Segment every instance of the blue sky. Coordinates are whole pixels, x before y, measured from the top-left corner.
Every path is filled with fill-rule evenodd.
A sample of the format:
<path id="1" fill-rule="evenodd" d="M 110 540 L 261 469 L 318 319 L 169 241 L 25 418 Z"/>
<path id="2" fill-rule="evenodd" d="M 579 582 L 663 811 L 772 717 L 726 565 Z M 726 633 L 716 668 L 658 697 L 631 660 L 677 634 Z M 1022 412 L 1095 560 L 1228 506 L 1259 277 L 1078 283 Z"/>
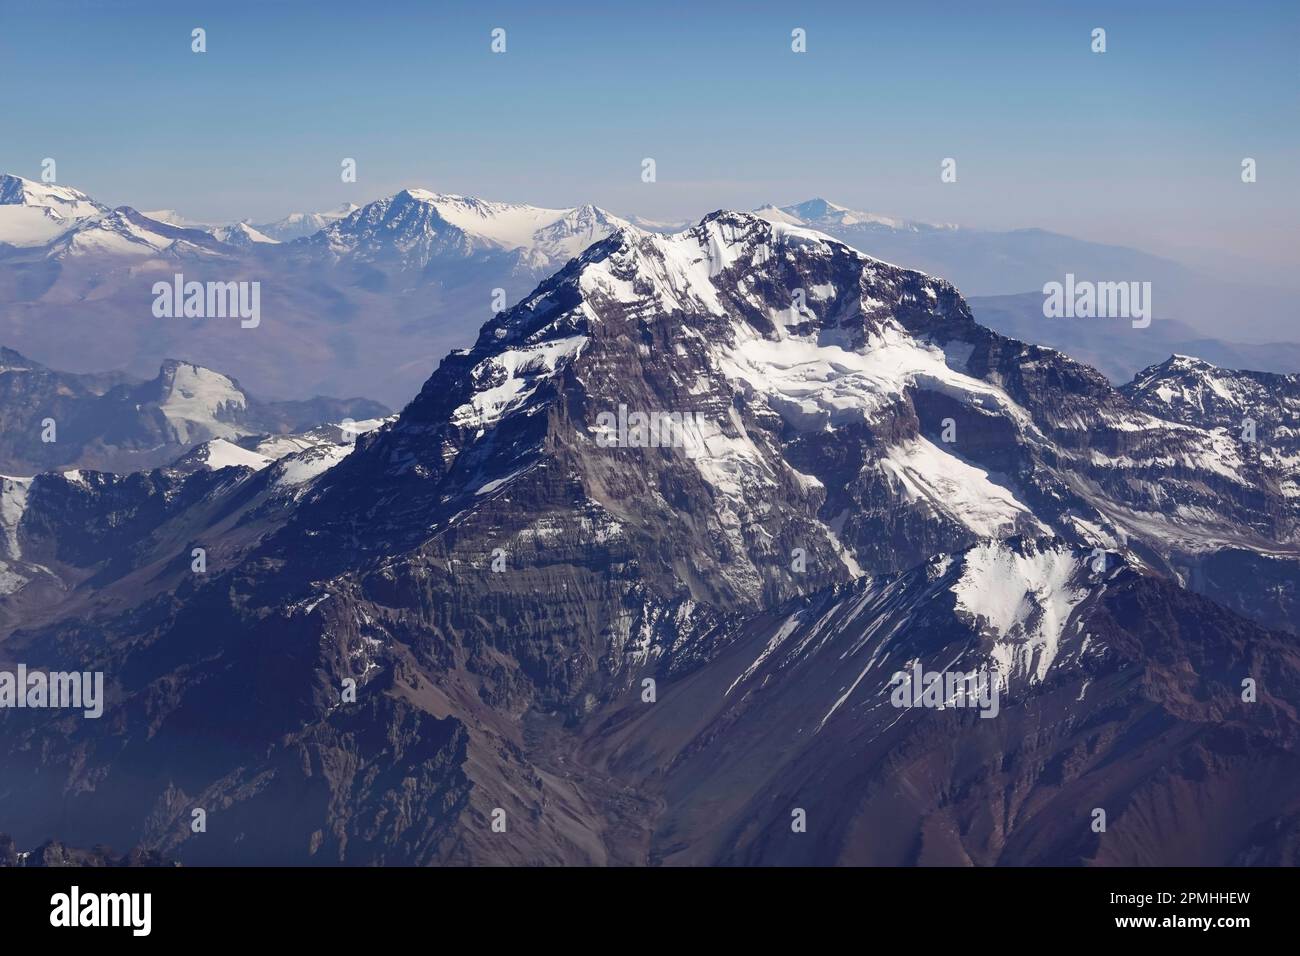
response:
<path id="1" fill-rule="evenodd" d="M 1280 265 L 1296 259 L 1300 163 L 1300 3 L 1117 3 L 635 3 L 245 2 L 3 1 L 0 78 L 9 94 L 0 137 L 0 169 L 38 178 L 43 156 L 57 159 L 60 180 L 113 204 L 176 209 L 196 219 L 266 218 L 372 199 L 409 185 L 552 206 L 592 201 L 624 214 L 672 219 L 821 195 L 849 206 L 919 219 L 993 228 L 1034 226 L 1169 253 L 1222 254 Z M 1244 155 L 1259 162 L 1259 183 L 1243 186 L 1238 173 Z M 339 182 L 342 157 L 358 159 L 358 183 Z M 939 162 L 957 158 L 958 183 L 939 183 Z M 507 54 L 489 52 L 493 27 L 507 29 Z M 190 30 L 207 29 L 208 53 L 191 53 Z M 807 29 L 808 53 L 791 53 L 790 30 Z M 641 158 L 656 158 L 658 182 L 641 183 Z M 1107 53 L 1089 51 L 1092 28 L 1107 29 Z"/>

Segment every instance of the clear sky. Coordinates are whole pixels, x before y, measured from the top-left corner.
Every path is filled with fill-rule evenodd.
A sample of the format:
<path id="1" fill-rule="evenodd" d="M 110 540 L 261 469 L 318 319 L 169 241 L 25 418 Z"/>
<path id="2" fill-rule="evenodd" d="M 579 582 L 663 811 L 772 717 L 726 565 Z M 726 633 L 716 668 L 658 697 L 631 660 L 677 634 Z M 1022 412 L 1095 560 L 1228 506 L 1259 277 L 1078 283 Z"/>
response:
<path id="1" fill-rule="evenodd" d="M 925 2 L 499 2 L 332 2 L 133 0 L 0 0 L 0 80 L 8 96 L 0 130 L 0 169 L 38 178 L 42 157 L 56 158 L 60 181 L 113 204 L 176 209 L 195 219 L 256 221 L 378 197 L 408 185 L 558 207 L 590 200 L 621 214 L 674 219 L 819 195 L 858 209 L 980 227 L 1033 226 L 1165 252 L 1201 250 L 1282 266 L 1296 263 L 1300 214 L 1300 2 Z M 1239 164 L 1246 155 L 1258 160 L 1258 183 L 1242 185 Z M 945 156 L 957 159 L 958 182 L 941 184 L 938 165 Z M 358 183 L 340 183 L 342 158 L 358 161 Z M 190 30 L 206 28 L 208 52 L 191 53 Z M 492 28 L 506 29 L 507 53 L 489 51 Z M 807 30 L 807 53 L 791 52 L 791 29 Z M 1090 52 L 1094 27 L 1107 30 L 1107 53 Z M 658 182 L 641 182 L 642 158 L 656 159 Z"/>

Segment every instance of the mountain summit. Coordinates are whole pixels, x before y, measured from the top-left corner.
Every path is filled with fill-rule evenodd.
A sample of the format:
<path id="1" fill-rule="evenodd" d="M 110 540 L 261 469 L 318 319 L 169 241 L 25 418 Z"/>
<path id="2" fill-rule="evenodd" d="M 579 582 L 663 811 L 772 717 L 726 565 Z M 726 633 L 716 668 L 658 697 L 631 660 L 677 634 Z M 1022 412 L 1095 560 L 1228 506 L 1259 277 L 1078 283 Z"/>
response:
<path id="1" fill-rule="evenodd" d="M 140 476 L 43 475 L 5 485 L 3 545 L 13 571 L 8 644 L 36 663 L 72 657 L 109 676 L 114 720 L 79 722 L 72 747 L 58 719 L 16 710 L 0 751 L 0 773 L 27 783 L 0 793 L 0 811 L 24 845 L 54 833 L 75 844 L 140 845 L 189 863 L 1237 863 L 1293 861 L 1298 848 L 1300 657 L 1281 629 L 1295 624 L 1296 500 L 1274 464 L 1217 425 L 1170 420 L 1060 353 L 1007 339 L 978 325 L 951 283 L 873 259 L 817 231 L 722 210 L 671 236 L 620 226 L 483 325 L 473 346 L 448 355 L 399 417 L 356 438 L 275 461 L 209 442 L 204 463 Z M 427 249 L 537 234 L 537 215 L 411 192 L 352 214 L 348 231 L 404 230 Z M 958 671 L 978 680 L 980 708 L 898 692 L 897 676 Z M 172 387 L 223 423 L 232 403 L 176 368 Z M 197 838 L 188 824 L 192 807 L 217 807 L 224 822 Z M 23 621 L 19 609 L 37 593 L 46 598 L 40 621 Z M 1103 839 L 1087 823 L 1099 806 L 1113 823 Z M 801 807 L 813 823 L 792 838 L 791 813 Z M 203 575 L 190 569 L 196 541 L 208 556 Z M 509 839 L 489 826 L 504 812 Z M 112 529 L 81 539 L 72 527 Z M 1127 826 L 1156 817 L 1178 826 Z"/>
<path id="2" fill-rule="evenodd" d="M 109 210 L 80 191 L 62 186 L 37 182 L 9 174 L 0 174 L 0 243 L 19 247 L 43 245 L 56 237 L 80 220 L 101 215 Z"/>
<path id="3" fill-rule="evenodd" d="M 596 240 L 628 223 L 590 204 L 570 209 L 548 209 L 521 204 L 497 202 L 419 189 L 406 189 L 388 198 L 373 202 L 326 226 L 320 233 L 301 241 L 304 248 L 319 249 L 337 260 L 394 262 L 404 269 L 421 270 L 440 257 L 465 258 L 508 254 L 515 257 L 516 268 L 529 272 L 554 269 Z"/>

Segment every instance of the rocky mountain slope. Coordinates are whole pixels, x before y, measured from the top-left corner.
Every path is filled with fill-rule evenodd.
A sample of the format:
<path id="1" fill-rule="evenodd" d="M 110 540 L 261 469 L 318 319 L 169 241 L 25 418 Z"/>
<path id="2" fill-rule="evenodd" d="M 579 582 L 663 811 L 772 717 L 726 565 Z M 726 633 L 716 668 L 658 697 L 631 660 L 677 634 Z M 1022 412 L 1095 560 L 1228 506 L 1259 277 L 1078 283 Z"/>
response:
<path id="1" fill-rule="evenodd" d="M 1244 421 L 1248 420 L 1256 425 L 1257 438 L 1262 435 L 1268 447 L 1294 442 L 1296 424 L 1300 417 L 1300 374 L 1283 374 L 1220 368 L 1199 358 L 1175 354 L 1165 361 L 1142 370 L 1121 390 L 1136 404 L 1166 419 L 1205 429 L 1224 429 L 1240 432 Z"/>
<path id="2" fill-rule="evenodd" d="M 7 540 L 53 576 L 0 597 L 2 657 L 105 672 L 110 704 L 100 722 L 49 711 L 7 711 L 0 770 L 0 812 L 18 841 L 141 846 L 186 863 L 1292 863 L 1300 846 L 1296 710 L 1300 689 L 1293 638 L 1274 629 L 1295 621 L 1296 497 L 1277 464 L 1218 427 L 1166 415 L 1059 353 L 1004 338 L 978 325 L 950 283 L 871 259 L 820 232 L 722 211 L 675 235 L 619 228 L 483 326 L 473 347 L 449 355 L 397 419 L 360 437 L 350 455 L 293 483 L 293 456 L 267 466 L 33 479 Z M 895 707 L 892 675 L 919 665 L 921 672 L 979 671 L 993 676 L 1002 703 L 994 720 L 964 707 Z M 1240 581 L 1229 611 L 1217 569 L 1244 560 L 1274 562 L 1281 581 Z"/>
<path id="3" fill-rule="evenodd" d="M 1055 544 L 1010 541 L 937 557 L 902 576 L 865 580 L 790 602 L 749 623 L 715 662 L 668 686 L 653 706 L 625 697 L 604 720 L 582 752 L 583 762 L 657 796 L 664 810 L 644 843 L 648 859 L 665 864 L 824 865 L 1285 865 L 1296 860 L 1297 759 L 1293 706 L 1299 660 L 1290 640 L 1263 634 L 1222 608 L 1118 562 L 1098 573 L 1086 555 Z M 944 710 L 893 707 L 896 673 L 973 671 L 992 659 L 1009 679 L 991 720 L 948 699 Z M 1241 700 L 1242 675 L 1252 675 L 1282 696 L 1247 704 Z M 1104 833 L 1093 829 L 1098 809 L 1106 813 Z M 792 829 L 796 812 L 806 818 L 806 833 Z"/>

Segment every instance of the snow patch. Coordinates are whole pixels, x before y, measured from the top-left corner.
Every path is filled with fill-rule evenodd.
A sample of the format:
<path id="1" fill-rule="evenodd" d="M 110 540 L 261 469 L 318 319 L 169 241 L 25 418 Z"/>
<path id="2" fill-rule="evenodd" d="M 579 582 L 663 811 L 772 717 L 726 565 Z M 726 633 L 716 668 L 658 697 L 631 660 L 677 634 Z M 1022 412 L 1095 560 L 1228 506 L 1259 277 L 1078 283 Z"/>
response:
<path id="1" fill-rule="evenodd" d="M 28 497 L 34 478 L 16 478 L 0 476 L 0 543 L 4 546 L 5 556 L 12 560 L 21 559 L 21 549 L 18 538 L 18 528 L 27 507 Z"/>
<path id="2" fill-rule="evenodd" d="M 889 447 L 879 466 L 905 500 L 925 503 L 935 512 L 948 517 L 981 537 L 993 538 L 1010 534 L 1022 519 L 1031 521 L 1046 535 L 1053 531 L 1036 518 L 1029 506 L 1019 500 L 1011 490 L 991 480 L 988 472 L 965 462 L 922 436 Z"/>
<path id="3" fill-rule="evenodd" d="M 991 655 L 1001 673 L 1008 677 L 1024 676 L 1033 681 L 1042 681 L 1059 654 L 1064 628 L 1075 607 L 1087 596 L 1088 590 L 1073 583 L 1082 566 L 1081 560 L 1066 548 L 1050 548 L 1023 554 L 991 541 L 974 547 L 965 554 L 962 575 L 952 587 L 958 610 L 982 619 L 996 637 Z"/>

